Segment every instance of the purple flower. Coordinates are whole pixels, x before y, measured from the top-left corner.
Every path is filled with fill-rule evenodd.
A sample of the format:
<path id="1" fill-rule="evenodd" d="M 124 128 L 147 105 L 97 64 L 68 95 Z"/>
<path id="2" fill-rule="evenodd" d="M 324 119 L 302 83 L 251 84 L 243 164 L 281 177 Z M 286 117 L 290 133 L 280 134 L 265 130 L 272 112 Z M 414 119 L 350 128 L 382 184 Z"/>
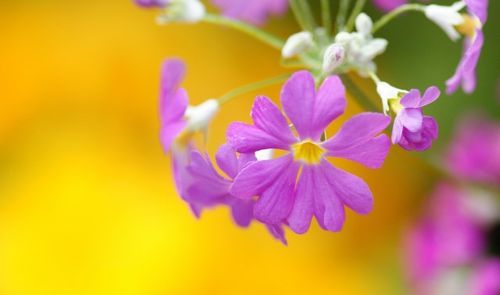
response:
<path id="1" fill-rule="evenodd" d="M 432 143 L 438 136 L 438 126 L 433 117 L 423 115 L 422 107 L 426 106 L 434 101 L 439 97 L 440 93 L 439 89 L 433 86 L 428 88 L 422 97 L 417 89 L 410 90 L 400 101 L 399 104 L 397 100 L 390 100 L 391 108 L 396 111 L 397 115 L 395 119 L 392 134 L 392 142 L 399 145 L 407 150 L 423 151 L 431 147 Z"/>
<path id="2" fill-rule="evenodd" d="M 496 295 L 500 294 L 500 259 L 496 258 L 491 258 L 484 261 L 477 267 L 472 276 L 471 283 L 471 295 Z"/>
<path id="3" fill-rule="evenodd" d="M 194 149 L 191 153 L 190 162 L 186 169 L 187 174 L 183 179 L 189 182 L 184 184 L 186 188 L 182 196 L 185 201 L 189 203 L 195 215 L 199 217 L 203 209 L 219 205 L 226 205 L 230 207 L 234 221 L 238 225 L 242 227 L 248 227 L 253 218 L 253 210 L 255 201 L 251 199 L 244 200 L 234 197 L 229 191 L 230 185 L 240 170 L 256 160 L 254 154 L 241 154 L 237 156 L 234 150 L 228 145 L 223 145 L 218 151 L 216 155 L 216 160 L 219 167 L 226 175 L 226 177 L 222 176 L 216 171 L 207 155 L 204 155 Z M 286 245 L 283 228 L 278 224 L 266 224 L 272 235 Z"/>
<path id="4" fill-rule="evenodd" d="M 171 1 L 169 0 L 134 0 L 135 4 L 139 6 L 147 8 L 156 7 L 164 7 Z"/>
<path id="5" fill-rule="evenodd" d="M 462 123 L 457 135 L 450 147 L 447 158 L 447 163 L 450 171 L 462 178 L 474 181 L 485 182 L 495 184 L 500 184 L 500 126 L 480 119 L 469 119 Z"/>
<path id="6" fill-rule="evenodd" d="M 237 19 L 256 25 L 263 25 L 271 15 L 281 15 L 286 12 L 288 5 L 288 0 L 213 0 L 211 1 L 223 11 L 223 15 L 230 18 Z"/>
<path id="7" fill-rule="evenodd" d="M 465 2 L 468 10 L 472 17 L 467 15 L 463 17 L 464 21 L 459 27 L 459 30 L 466 35 L 464 42 L 464 48 L 462 57 L 453 76 L 447 80 L 446 84 L 447 88 L 446 90 L 447 94 L 452 94 L 461 86 L 464 92 L 471 93 L 475 90 L 476 84 L 476 69 L 483 45 L 484 39 L 482 28 L 487 19 L 487 14 L 488 0 L 466 0 Z"/>
<path id="8" fill-rule="evenodd" d="M 409 234 L 407 241 L 407 260 L 409 275 L 415 286 L 424 290 L 431 287 L 435 280 L 445 270 L 451 267 L 460 267 L 474 262 L 481 254 L 484 248 L 485 238 L 481 227 L 470 213 L 466 200 L 466 196 L 453 186 L 446 184 L 441 184 L 432 197 L 425 217 L 419 221 Z M 421 294 L 433 294 L 428 291 Z"/>
<path id="9" fill-rule="evenodd" d="M 373 0 L 373 3 L 376 7 L 385 12 L 388 12 L 398 7 L 407 3 L 407 0 Z"/>
<path id="10" fill-rule="evenodd" d="M 373 208 L 373 196 L 368 186 L 361 178 L 336 168 L 325 159 L 330 156 L 357 161 L 368 167 L 377 168 L 383 164 L 390 145 L 388 137 L 381 133 L 390 122 L 390 118 L 379 113 L 362 113 L 348 120 L 336 135 L 325 141 L 320 140 L 326 127 L 336 118 L 343 113 L 346 105 L 345 89 L 339 77 L 333 76 L 326 79 L 316 93 L 314 77 L 305 70 L 294 74 L 283 87 L 281 94 L 281 102 L 285 112 L 298 134 L 298 138 L 292 132 L 286 119 L 278 108 L 269 98 L 262 96 L 255 99 L 251 114 L 254 124 L 234 123 L 229 126 L 227 134 L 229 144 L 239 153 L 251 153 L 259 150 L 271 148 L 285 151 L 285 155 L 274 159 L 255 162 L 242 169 L 231 187 L 231 194 L 243 199 L 260 196 L 254 208 L 254 216 L 263 223 L 278 224 L 286 221 L 295 233 L 305 233 L 308 229 L 314 215 L 322 228 L 333 231 L 341 230 L 345 218 L 344 205 L 361 214 L 368 214 Z"/>

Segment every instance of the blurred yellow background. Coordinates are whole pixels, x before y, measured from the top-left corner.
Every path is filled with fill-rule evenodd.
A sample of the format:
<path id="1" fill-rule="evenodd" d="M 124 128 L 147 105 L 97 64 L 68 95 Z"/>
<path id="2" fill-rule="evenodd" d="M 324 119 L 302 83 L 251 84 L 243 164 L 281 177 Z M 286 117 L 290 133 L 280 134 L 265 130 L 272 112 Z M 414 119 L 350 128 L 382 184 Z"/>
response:
<path id="1" fill-rule="evenodd" d="M 340 234 L 321 231 L 315 223 L 308 234 L 299 236 L 287 231 L 289 246 L 284 246 L 272 239 L 263 226 L 255 223 L 248 229 L 236 228 L 225 207 L 207 211 L 198 221 L 176 194 L 172 181 L 169 160 L 162 152 L 158 137 L 158 96 L 160 63 L 165 57 L 180 56 L 188 63 L 188 75 L 185 85 L 193 102 L 221 95 L 232 88 L 282 73 L 277 52 L 237 32 L 208 25 L 158 27 L 154 22 L 155 12 L 141 10 L 127 0 L 25 1 L 3 1 L 0 5 L 0 196 L 0 294 L 352 294 L 403 294 L 404 286 L 400 256 L 401 235 L 411 217 L 417 214 L 416 205 L 432 184 L 429 174 L 413 156 L 394 147 L 384 168 L 374 172 L 354 164 L 340 164 L 366 179 L 374 192 L 376 203 L 374 212 L 366 217 L 349 213 L 344 230 Z M 210 129 L 209 151 L 213 152 L 224 140 L 225 127 L 233 120 L 247 120 L 254 93 L 227 104 Z M 278 99 L 279 86 L 260 91 Z M 291 24 L 287 32 L 294 30 L 293 23 L 287 18 L 273 23 Z M 347 110 L 351 114 L 360 110 L 351 100 Z"/>

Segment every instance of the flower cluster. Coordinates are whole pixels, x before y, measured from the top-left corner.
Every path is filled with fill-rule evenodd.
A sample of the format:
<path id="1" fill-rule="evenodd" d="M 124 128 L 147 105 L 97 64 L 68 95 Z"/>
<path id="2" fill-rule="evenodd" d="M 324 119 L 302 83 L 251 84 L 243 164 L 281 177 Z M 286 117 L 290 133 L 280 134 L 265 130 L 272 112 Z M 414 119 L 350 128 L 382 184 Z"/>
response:
<path id="1" fill-rule="evenodd" d="M 154 7 L 160 10 L 159 23 L 205 21 L 239 30 L 281 51 L 282 63 L 285 67 L 300 67 L 302 70 L 248 85 L 196 106 L 189 106 L 187 92 L 181 86 L 185 71 L 184 63 L 178 59 L 169 59 L 163 64 L 161 95 L 161 139 L 165 152 L 171 155 L 175 182 L 180 196 L 187 202 L 197 217 L 206 208 L 223 205 L 230 208 L 236 224 L 245 227 L 255 220 L 266 225 L 272 235 L 286 244 L 284 226 L 299 234 L 307 232 L 314 217 L 322 229 L 339 232 L 344 224 L 346 207 L 360 214 L 372 212 L 374 201 L 370 188 L 361 178 L 335 167 L 328 159 L 341 158 L 357 162 L 369 168 L 381 168 L 392 143 L 410 151 L 423 151 L 429 149 L 438 137 L 438 124 L 434 118 L 423 113 L 423 108 L 440 98 L 440 90 L 435 86 L 428 87 L 423 94 L 417 89 L 406 90 L 395 87 L 378 77 L 375 58 L 384 53 L 390 41 L 374 36 L 378 30 L 399 14 L 412 10 L 424 13 L 427 18 L 442 28 L 452 40 L 457 40 L 462 33 L 465 37 L 465 51 L 454 76 L 447 81 L 447 93 L 452 93 L 461 85 L 466 92 L 471 92 L 476 84 L 475 69 L 483 41 L 482 27 L 486 20 L 487 0 L 463 0 L 450 6 L 407 4 L 397 1 L 390 5 L 385 1 L 374 1 L 385 9 L 390 6 L 396 8 L 374 23 L 362 10 L 361 0 L 351 9 L 348 1 L 340 1 L 339 13 L 334 27 L 329 1 L 321 1 L 322 25 L 318 26 L 307 1 L 287 0 L 213 0 L 212 3 L 222 11 L 222 15 L 210 14 L 200 0 L 134 0 L 141 7 Z M 215 157 L 215 162 L 224 175 L 220 174 L 209 156 L 195 140 L 197 133 L 205 134 L 210 122 L 224 103 L 247 91 L 256 90 L 285 80 L 280 97 L 282 109 L 266 96 L 260 96 L 255 99 L 251 112 L 252 124 L 234 122 L 226 129 L 227 142 L 221 146 Z M 264 24 L 269 16 L 283 14 L 290 6 L 302 30 L 283 40 L 257 27 Z M 355 92 L 354 97 L 368 110 L 347 119 L 335 135 L 327 137 L 325 129 L 344 112 L 346 105 L 346 89 Z M 349 76 L 351 71 L 374 82 L 380 102 L 378 107 L 366 96 Z M 392 122 L 392 137 L 383 133 Z M 468 14 L 458 13 L 466 7 Z"/>
<path id="2" fill-rule="evenodd" d="M 415 294 L 464 294 L 491 295 L 500 293 L 500 204 L 497 196 L 500 183 L 498 179 L 498 169 L 500 169 L 500 162 L 490 162 L 477 159 L 483 153 L 476 153 L 480 147 L 486 157 L 494 157 L 498 149 L 488 149 L 495 140 L 497 145 L 500 137 L 500 127 L 485 121 L 468 120 L 452 144 L 447 156 L 449 168 L 459 181 L 441 183 L 431 197 L 425 211 L 425 215 L 415 224 L 409 233 L 406 241 L 408 274 Z M 470 173 L 463 174 L 465 166 Z"/>

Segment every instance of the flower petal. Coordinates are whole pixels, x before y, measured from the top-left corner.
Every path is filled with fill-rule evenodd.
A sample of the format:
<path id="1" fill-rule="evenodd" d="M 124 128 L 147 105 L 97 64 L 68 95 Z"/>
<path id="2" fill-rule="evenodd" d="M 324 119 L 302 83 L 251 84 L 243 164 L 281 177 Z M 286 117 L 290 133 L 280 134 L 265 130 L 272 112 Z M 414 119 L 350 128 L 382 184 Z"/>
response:
<path id="1" fill-rule="evenodd" d="M 308 231 L 314 212 L 314 195 L 317 194 L 315 183 L 314 167 L 306 165 L 304 165 L 298 183 L 293 208 L 287 220 L 290 227 L 295 233 L 302 234 Z"/>
<path id="2" fill-rule="evenodd" d="M 253 218 L 253 214 L 254 200 L 241 200 L 236 198 L 232 198 L 231 203 L 231 212 L 233 219 L 238 226 L 244 227 L 248 227 L 251 222 Z"/>
<path id="3" fill-rule="evenodd" d="M 230 189 L 230 194 L 240 198 L 247 199 L 259 195 L 279 176 L 284 173 L 293 161 L 293 157 L 290 155 L 270 160 L 258 161 L 250 164 L 240 171 L 240 172 L 236 177 Z"/>
<path id="4" fill-rule="evenodd" d="M 336 232 L 342 229 L 345 218 L 345 213 L 343 205 L 334 187 L 328 180 L 326 174 L 330 172 L 323 166 L 332 166 L 327 161 L 323 160 L 320 166 L 315 166 L 315 183 L 316 193 L 314 196 L 314 209 L 315 215 L 321 227 L 327 230 Z"/>
<path id="5" fill-rule="evenodd" d="M 389 125 L 391 118 L 380 113 L 372 113 L 366 112 L 354 116 L 345 123 L 337 134 L 323 144 L 323 147 L 333 153 L 337 151 L 359 145 L 368 141 L 384 130 Z"/>
<path id="6" fill-rule="evenodd" d="M 359 214 L 366 214 L 372 211 L 373 207 L 373 198 L 372 193 L 365 181 L 358 177 L 345 171 L 336 168 L 326 161 L 321 164 L 321 168 L 330 185 L 332 186 L 336 196 L 340 198 L 344 204 Z"/>
<path id="7" fill-rule="evenodd" d="M 356 146 L 341 150 L 334 152 L 336 153 L 329 152 L 328 155 L 335 157 L 348 159 L 362 164 L 370 168 L 380 168 L 383 164 L 388 153 L 391 144 L 389 139 L 386 134 L 382 134 L 372 139 L 365 143 Z"/>
<path id="8" fill-rule="evenodd" d="M 345 95 L 346 93 L 344 85 L 338 76 L 329 76 L 323 83 L 319 89 L 314 102 L 314 123 L 312 126 L 312 139 L 319 139 L 325 128 L 335 119 L 339 116 L 344 113 L 346 105 L 346 100 Z"/>
<path id="9" fill-rule="evenodd" d="M 292 208 L 294 201 L 294 192 L 296 179 L 300 166 L 295 162 L 291 161 L 285 169 L 281 170 L 280 175 L 267 185 L 254 207 L 254 214 L 255 218 L 262 222 L 270 224 L 281 224 L 288 216 Z"/>
<path id="10" fill-rule="evenodd" d="M 229 177 L 233 179 L 237 175 L 239 166 L 238 159 L 236 153 L 232 147 L 228 144 L 225 144 L 220 147 L 216 153 L 216 160 L 217 164 L 222 171 L 226 173 Z"/>
<path id="11" fill-rule="evenodd" d="M 406 108 L 402 110 L 401 110 L 399 114 L 398 115 L 400 122 L 403 124 L 404 128 L 405 128 L 412 132 L 416 132 L 420 130 L 422 128 L 423 114 L 421 109 L 418 109 Z"/>
<path id="12" fill-rule="evenodd" d="M 286 239 L 284 230 L 282 226 L 280 225 L 276 225 L 266 224 L 266 226 L 268 230 L 275 239 L 279 240 L 282 244 L 287 245 L 287 241 Z"/>
<path id="13" fill-rule="evenodd" d="M 183 131 L 186 126 L 186 122 L 182 120 L 183 121 L 173 122 L 168 122 L 163 124 L 160 134 L 160 139 L 165 153 L 169 152 L 172 145 L 177 136 Z"/>
<path id="14" fill-rule="evenodd" d="M 314 77 L 307 71 L 299 71 L 292 75 L 292 77 L 284 84 L 281 94 L 281 101 L 284 110 L 302 139 L 310 138 L 314 114 L 313 112 L 315 96 L 316 95 Z"/>
<path id="15" fill-rule="evenodd" d="M 419 105 L 419 107 L 422 107 L 430 104 L 439 98 L 440 94 L 440 90 L 436 86 L 432 86 L 428 88 L 427 89 L 424 94 Z"/>
<path id="16" fill-rule="evenodd" d="M 281 149 L 285 150 L 289 148 L 289 144 L 280 140 L 260 129 L 254 126 L 243 123 L 236 122 L 231 124 L 228 128 L 227 133 L 227 140 L 230 145 L 238 152 L 243 153 L 252 153 L 256 151 L 270 148 Z"/>
<path id="17" fill-rule="evenodd" d="M 160 118 L 162 123 L 169 122 L 175 122 L 183 119 L 185 113 L 188 105 L 188 96 L 186 91 L 182 88 L 179 89 L 161 97 L 160 104 Z"/>
<path id="18" fill-rule="evenodd" d="M 417 89 L 411 89 L 410 91 L 401 98 L 401 104 L 406 108 L 417 108 L 419 107 L 421 102 L 421 98 L 420 91 Z"/>
<path id="19" fill-rule="evenodd" d="M 393 126 L 391 139 L 393 144 L 396 144 L 400 142 L 403 134 L 403 125 L 401 121 L 399 116 L 396 116 Z"/>
<path id="20" fill-rule="evenodd" d="M 285 118 L 278 107 L 268 98 L 264 96 L 260 96 L 255 99 L 252 109 L 251 114 L 253 120 L 256 127 L 264 131 L 268 134 L 276 138 L 285 143 L 291 144 L 296 141 L 296 139 L 291 131 Z"/>

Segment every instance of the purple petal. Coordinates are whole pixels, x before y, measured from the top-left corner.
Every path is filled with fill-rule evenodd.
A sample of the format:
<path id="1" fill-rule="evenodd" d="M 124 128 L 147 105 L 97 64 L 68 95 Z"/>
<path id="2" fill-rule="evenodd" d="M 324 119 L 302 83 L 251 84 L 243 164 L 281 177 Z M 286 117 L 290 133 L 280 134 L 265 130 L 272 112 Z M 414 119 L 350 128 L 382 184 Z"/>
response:
<path id="1" fill-rule="evenodd" d="M 227 133 L 227 140 L 230 145 L 238 152 L 243 153 L 252 153 L 259 150 L 272 148 L 277 149 L 281 149 L 286 150 L 289 148 L 289 144 L 288 144 L 258 128 L 244 123 L 235 122 L 231 124 L 228 128 Z"/>
<path id="2" fill-rule="evenodd" d="M 333 153 L 345 149 L 353 147 L 366 142 L 370 140 L 384 130 L 389 124 L 391 120 L 389 117 L 379 113 L 367 113 L 369 112 L 356 115 L 351 118 L 346 122 L 344 124 L 336 135 L 323 144 L 324 148 Z"/>
<path id="3" fill-rule="evenodd" d="M 287 241 L 286 239 L 284 230 L 282 226 L 278 225 L 265 224 L 267 225 L 266 226 L 271 235 L 282 243 L 282 244 L 287 245 Z"/>
<path id="4" fill-rule="evenodd" d="M 346 105 L 345 93 L 346 93 L 344 85 L 338 76 L 330 76 L 324 81 L 319 89 L 314 102 L 314 124 L 312 125 L 313 131 L 311 135 L 313 139 L 319 139 L 325 128 L 335 119 L 339 116 L 344 113 Z"/>
<path id="5" fill-rule="evenodd" d="M 134 0 L 135 4 L 142 7 L 146 8 L 159 7 L 163 7 L 167 5 L 170 1 L 171 0 Z"/>
<path id="6" fill-rule="evenodd" d="M 314 212 L 314 195 L 317 194 L 317 187 L 315 187 L 315 177 L 314 172 L 315 170 L 312 166 L 304 165 L 298 182 L 293 209 L 288 217 L 288 223 L 290 227 L 295 233 L 302 234 L 308 231 Z"/>
<path id="7" fill-rule="evenodd" d="M 188 100 L 185 90 L 180 90 L 179 86 L 184 78 L 185 72 L 185 66 L 182 60 L 178 59 L 166 59 L 162 66 L 160 98 L 160 113 L 163 121 L 170 121 L 178 119 L 184 115 Z"/>
<path id="8" fill-rule="evenodd" d="M 293 157 L 290 155 L 270 160 L 260 161 L 255 162 L 242 169 L 235 179 L 230 189 L 231 194 L 237 197 L 247 199 L 262 194 L 268 187 L 273 182 L 280 176 L 285 173 L 285 169 L 287 169 L 293 161 Z"/>
<path id="9" fill-rule="evenodd" d="M 291 144 L 297 140 L 292 133 L 285 118 L 277 106 L 265 96 L 260 96 L 255 99 L 252 109 L 251 114 L 253 120 L 256 127 L 264 131 L 268 134 L 278 139 L 282 142 L 289 144 Z"/>
<path id="10" fill-rule="evenodd" d="M 328 168 L 325 166 L 332 166 L 327 161 L 323 160 L 319 166 L 314 166 L 315 172 L 315 179 L 314 177 L 316 192 L 314 196 L 314 210 L 317 221 L 321 227 L 327 230 L 336 232 L 342 229 L 345 218 L 345 211 L 342 203 L 332 184 L 327 179 Z"/>
<path id="11" fill-rule="evenodd" d="M 422 127 L 420 131 L 416 132 L 412 132 L 406 129 L 403 130 L 403 135 L 398 144 L 402 147 L 407 150 L 423 151 L 429 149 L 432 145 L 433 141 L 438 137 L 438 126 L 436 121 L 432 117 L 428 116 L 424 116 Z"/>
<path id="12" fill-rule="evenodd" d="M 360 178 L 352 174 L 336 168 L 329 163 L 325 161 L 321 163 L 321 168 L 327 180 L 335 192 L 336 196 L 341 199 L 344 204 L 359 214 L 366 214 L 372 211 L 373 207 L 373 196 L 367 184 Z"/>
<path id="13" fill-rule="evenodd" d="M 392 131 L 392 135 L 391 139 L 393 144 L 396 144 L 400 142 L 403 135 L 403 125 L 398 115 L 395 119 L 394 122 Z"/>
<path id="14" fill-rule="evenodd" d="M 388 12 L 398 7 L 407 3 L 407 1 L 405 0 L 374 0 L 373 2 L 376 7 L 385 12 Z"/>
<path id="15" fill-rule="evenodd" d="M 398 115 L 399 119 L 399 122 L 407 129 L 412 132 L 416 132 L 418 131 L 422 128 L 423 116 L 422 110 L 420 109 L 404 108 L 406 109 L 402 109 Z"/>
<path id="16" fill-rule="evenodd" d="M 420 91 L 417 89 L 411 89 L 410 91 L 401 98 L 401 104 L 406 108 L 418 108 L 420 105 L 421 98 Z"/>
<path id="17" fill-rule="evenodd" d="M 478 17 L 483 25 L 486 21 L 487 20 L 488 4 L 488 0 L 464 0 L 470 13 Z"/>
<path id="18" fill-rule="evenodd" d="M 161 98 L 160 107 L 160 114 L 161 122 L 166 123 L 170 122 L 174 122 L 182 120 L 185 114 L 188 104 L 188 97 L 187 93 L 184 89 L 180 88 L 180 89 L 165 95 Z"/>
<path id="19" fill-rule="evenodd" d="M 238 226 L 244 227 L 248 227 L 251 222 L 253 218 L 254 202 L 253 200 L 241 200 L 236 198 L 232 198 L 231 203 L 231 211 L 233 219 Z"/>
<path id="20" fill-rule="evenodd" d="M 294 201 L 294 191 L 297 175 L 300 167 L 297 163 L 290 161 L 286 168 L 281 170 L 281 173 L 270 183 L 264 189 L 254 208 L 254 214 L 255 218 L 262 222 L 270 224 L 279 224 L 286 220 L 292 208 Z M 256 164 L 252 164 L 250 167 Z"/>
<path id="21" fill-rule="evenodd" d="M 328 153 L 329 156 L 348 159 L 362 164 L 370 168 L 380 168 L 383 164 L 388 153 L 391 144 L 389 138 L 384 134 L 372 139 L 367 142 L 350 148 Z"/>
<path id="22" fill-rule="evenodd" d="M 172 123 L 168 122 L 163 124 L 160 134 L 160 139 L 165 153 L 168 153 L 175 139 L 184 129 L 186 125 L 186 122 L 182 120 L 183 121 L 173 122 Z"/>
<path id="23" fill-rule="evenodd" d="M 286 114 L 291 121 L 301 138 L 301 139 L 312 138 L 311 130 L 312 130 L 314 114 L 313 110 L 315 97 L 316 93 L 315 88 L 315 83 L 312 74 L 307 71 L 301 71 L 296 73 L 284 84 L 281 94 L 281 103 Z"/>
<path id="24" fill-rule="evenodd" d="M 470 290 L 470 295 L 495 295 L 500 294 L 500 258 L 496 257 L 490 257 L 480 263 L 476 268 L 473 273 L 471 281 L 471 286 L 472 290 Z"/>
<path id="25" fill-rule="evenodd" d="M 286 11 L 288 4 L 288 0 L 254 0 L 250 1 L 246 0 L 213 0 L 211 1 L 223 11 L 223 15 L 230 18 L 237 19 L 256 25 L 263 25 L 270 15 L 281 15 Z"/>
<path id="26" fill-rule="evenodd" d="M 440 95 L 440 91 L 436 86 L 432 86 L 428 88 L 427 89 L 424 94 L 419 105 L 419 107 L 422 107 L 430 104 L 439 98 Z"/>
<path id="27" fill-rule="evenodd" d="M 223 144 L 218 150 L 216 154 L 216 160 L 217 164 L 221 170 L 227 174 L 231 179 L 235 178 L 238 172 L 239 164 L 238 159 L 234 150 L 229 144 Z"/>

